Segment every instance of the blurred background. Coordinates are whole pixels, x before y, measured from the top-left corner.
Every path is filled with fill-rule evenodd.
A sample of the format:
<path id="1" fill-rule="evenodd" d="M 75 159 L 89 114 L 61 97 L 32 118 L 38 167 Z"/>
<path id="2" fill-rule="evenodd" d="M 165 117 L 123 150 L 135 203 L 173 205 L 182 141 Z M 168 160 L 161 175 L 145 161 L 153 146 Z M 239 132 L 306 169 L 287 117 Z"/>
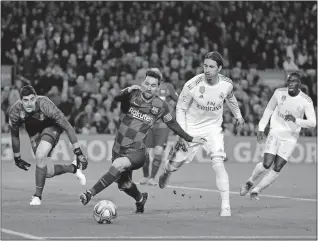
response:
<path id="1" fill-rule="evenodd" d="M 1 2 L 1 123 L 2 133 L 8 133 L 8 110 L 19 98 L 19 89 L 26 84 L 32 84 L 40 95 L 46 95 L 62 110 L 79 134 L 114 134 L 119 120 L 119 105 L 112 99 L 121 89 L 134 84 L 140 84 L 149 66 L 157 65 L 161 67 L 165 81 L 172 83 L 179 93 L 185 82 L 203 71 L 202 65 L 205 54 L 210 51 L 219 51 L 225 60 L 225 65 L 222 73 L 233 80 L 236 95 L 247 125 L 240 131 L 234 125 L 235 119 L 225 105 L 224 114 L 224 131 L 226 136 L 255 136 L 258 123 L 275 88 L 284 86 L 287 73 L 295 70 L 302 75 L 302 90 L 313 99 L 317 114 L 317 15 L 316 2 L 267 2 Z M 317 132 L 316 128 L 301 130 L 301 136 L 316 136 Z"/>

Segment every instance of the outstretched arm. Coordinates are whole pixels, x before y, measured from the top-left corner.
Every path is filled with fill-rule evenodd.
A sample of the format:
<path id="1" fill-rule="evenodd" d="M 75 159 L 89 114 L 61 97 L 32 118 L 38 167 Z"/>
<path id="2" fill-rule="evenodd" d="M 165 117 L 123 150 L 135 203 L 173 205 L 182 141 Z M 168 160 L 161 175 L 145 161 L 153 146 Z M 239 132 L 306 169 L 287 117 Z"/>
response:
<path id="1" fill-rule="evenodd" d="M 21 159 L 20 146 L 19 130 L 20 124 L 17 109 L 16 110 L 14 106 L 13 107 L 10 111 L 9 118 L 9 122 L 11 135 L 12 147 L 14 155 L 15 165 L 24 170 L 27 171 L 31 165 L 25 161 Z"/>

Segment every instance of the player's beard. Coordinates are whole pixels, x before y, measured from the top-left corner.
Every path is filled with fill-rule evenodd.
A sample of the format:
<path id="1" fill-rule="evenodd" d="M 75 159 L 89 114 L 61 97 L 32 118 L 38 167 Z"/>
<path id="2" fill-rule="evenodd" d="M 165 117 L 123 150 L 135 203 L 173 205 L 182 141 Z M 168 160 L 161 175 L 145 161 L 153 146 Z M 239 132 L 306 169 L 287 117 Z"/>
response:
<path id="1" fill-rule="evenodd" d="M 147 92 L 143 92 L 142 95 L 143 98 L 147 100 L 149 100 L 153 98 L 155 96 L 151 93 Z"/>
<path id="2" fill-rule="evenodd" d="M 206 74 L 205 72 L 205 76 L 208 83 L 212 85 L 216 83 L 217 83 L 217 76 L 214 76 L 210 74 Z"/>

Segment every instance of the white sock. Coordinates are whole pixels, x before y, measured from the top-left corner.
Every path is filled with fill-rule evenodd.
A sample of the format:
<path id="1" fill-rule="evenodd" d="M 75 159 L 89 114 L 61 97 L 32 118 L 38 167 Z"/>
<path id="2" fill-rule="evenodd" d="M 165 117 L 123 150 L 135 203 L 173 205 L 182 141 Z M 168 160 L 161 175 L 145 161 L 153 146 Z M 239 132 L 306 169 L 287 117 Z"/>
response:
<path id="1" fill-rule="evenodd" d="M 216 185 L 219 191 L 220 191 L 220 195 L 222 200 L 222 204 L 221 207 L 223 208 L 221 209 L 230 207 L 229 192 L 229 178 L 224 166 L 224 163 L 216 163 L 214 166 L 213 164 L 213 168 L 216 174 Z"/>
<path id="2" fill-rule="evenodd" d="M 279 175 L 279 172 L 275 172 L 275 171 L 271 169 L 267 174 L 260 182 L 252 191 L 260 192 L 261 191 L 270 185 L 276 180 Z"/>
<path id="3" fill-rule="evenodd" d="M 256 165 L 254 170 L 253 171 L 252 175 L 248 180 L 249 182 L 254 183 L 258 180 L 257 179 L 267 170 L 264 167 L 262 162 L 261 162 Z"/>

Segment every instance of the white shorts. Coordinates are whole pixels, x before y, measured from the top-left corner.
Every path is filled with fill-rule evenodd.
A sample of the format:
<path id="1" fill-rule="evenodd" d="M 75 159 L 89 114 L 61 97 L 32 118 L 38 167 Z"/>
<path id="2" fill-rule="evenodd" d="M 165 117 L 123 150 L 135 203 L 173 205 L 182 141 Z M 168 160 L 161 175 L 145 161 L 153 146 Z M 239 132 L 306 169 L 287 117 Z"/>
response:
<path id="1" fill-rule="evenodd" d="M 268 153 L 273 155 L 277 155 L 284 159 L 284 160 L 288 161 L 292 155 L 294 151 L 297 144 L 297 141 L 290 140 L 290 141 L 281 139 L 271 133 L 270 132 L 266 140 L 266 142 L 264 148 L 263 157 L 264 153 Z"/>
<path id="2" fill-rule="evenodd" d="M 182 150 L 172 150 L 169 156 L 169 160 L 176 162 L 181 162 L 186 161 L 186 164 L 187 163 L 191 162 L 197 153 L 198 149 L 202 147 L 204 148 L 208 156 L 212 159 L 217 156 L 223 158 L 221 159 L 225 159 L 226 155 L 225 151 L 224 150 L 224 137 L 222 132 L 218 132 L 220 133 L 215 134 L 217 133 L 210 134 L 206 136 L 201 136 L 207 139 L 207 142 L 203 145 L 195 143 L 188 143 L 187 152 L 185 152 Z"/>

